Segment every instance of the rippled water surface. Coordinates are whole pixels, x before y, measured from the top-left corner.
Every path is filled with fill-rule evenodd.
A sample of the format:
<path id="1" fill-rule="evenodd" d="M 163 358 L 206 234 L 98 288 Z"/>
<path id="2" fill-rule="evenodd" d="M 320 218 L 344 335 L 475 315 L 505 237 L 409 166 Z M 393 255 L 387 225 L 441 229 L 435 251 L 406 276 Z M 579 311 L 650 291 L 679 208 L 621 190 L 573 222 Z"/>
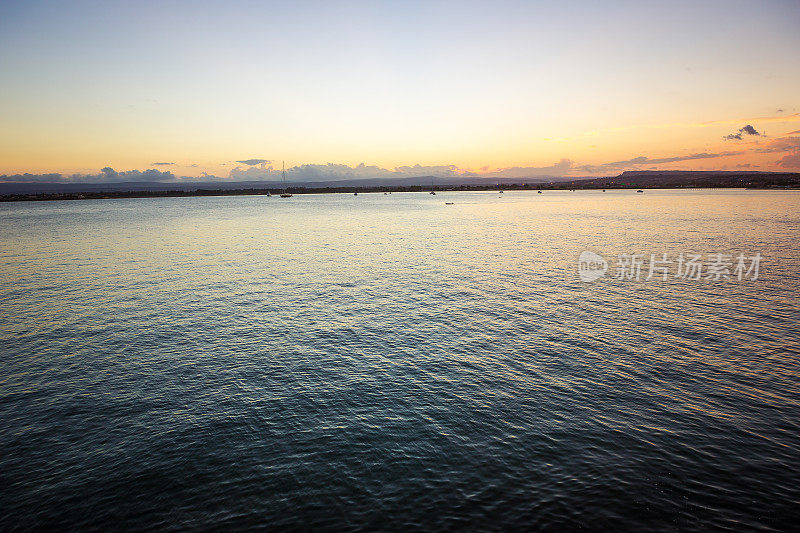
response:
<path id="1" fill-rule="evenodd" d="M 690 530 L 715 528 L 790 530 L 800 521 L 800 191 L 651 191 L 627 191 L 383 194 L 145 199 L 1 204 L 0 222 L 0 528 L 234 528 L 505 529 L 509 528 Z M 683 252 L 763 255 L 757 280 L 614 279 L 617 255 Z M 599 253 L 611 263 L 607 277 L 589 284 L 579 281 L 577 259 L 584 249 Z"/>

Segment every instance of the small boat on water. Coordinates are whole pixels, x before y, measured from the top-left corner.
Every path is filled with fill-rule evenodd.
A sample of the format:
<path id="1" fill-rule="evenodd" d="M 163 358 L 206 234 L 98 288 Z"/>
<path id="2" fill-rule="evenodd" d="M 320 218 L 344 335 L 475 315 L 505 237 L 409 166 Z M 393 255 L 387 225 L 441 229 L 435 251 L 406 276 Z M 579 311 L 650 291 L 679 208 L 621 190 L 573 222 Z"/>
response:
<path id="1" fill-rule="evenodd" d="M 445 205 L 454 205 L 454 202 L 445 202 Z"/>
<path id="2" fill-rule="evenodd" d="M 284 188 L 282 193 L 280 195 L 281 198 L 288 198 L 292 197 L 292 193 L 288 193 L 286 185 L 285 165 L 283 161 L 282 162 L 282 179 Z"/>
<path id="3" fill-rule="evenodd" d="M 635 192 L 639 193 L 643 193 L 643 190 L 638 190 Z"/>
<path id="4" fill-rule="evenodd" d="M 537 191 L 538 194 L 542 194 L 542 191 L 540 190 Z"/>
<path id="5" fill-rule="evenodd" d="M 358 196 L 358 193 L 356 192 L 354 192 L 354 196 Z"/>

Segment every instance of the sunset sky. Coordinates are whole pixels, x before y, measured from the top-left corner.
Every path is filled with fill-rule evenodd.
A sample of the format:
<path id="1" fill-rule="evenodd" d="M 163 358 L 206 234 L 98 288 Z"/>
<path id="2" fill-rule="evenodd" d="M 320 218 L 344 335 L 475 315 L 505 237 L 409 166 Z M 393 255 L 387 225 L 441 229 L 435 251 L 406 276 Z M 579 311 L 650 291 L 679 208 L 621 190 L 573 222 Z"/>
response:
<path id="1" fill-rule="evenodd" d="M 800 170 L 800 1 L 690 2 L 453 2 L 226 2 L 194 1 L 0 2 L 0 173 L 5 181 L 25 179 L 13 175 L 58 173 L 71 180 L 137 178 L 133 170 L 164 179 L 210 176 L 228 179 L 262 179 L 284 159 L 295 179 L 467 173 L 509 177 L 613 175 L 632 169 L 703 169 Z"/>

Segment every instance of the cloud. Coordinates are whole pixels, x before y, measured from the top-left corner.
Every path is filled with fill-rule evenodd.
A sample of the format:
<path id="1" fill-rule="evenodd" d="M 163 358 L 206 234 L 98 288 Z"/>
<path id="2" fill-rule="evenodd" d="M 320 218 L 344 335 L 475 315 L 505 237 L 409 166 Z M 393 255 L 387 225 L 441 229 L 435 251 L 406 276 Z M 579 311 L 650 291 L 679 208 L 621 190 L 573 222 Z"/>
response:
<path id="1" fill-rule="evenodd" d="M 341 164 L 329 163 L 325 164 L 305 164 L 287 168 L 286 172 L 288 181 L 330 181 L 373 178 L 388 178 L 428 176 L 443 177 L 451 177 L 473 175 L 473 173 L 460 169 L 454 165 L 448 165 L 426 166 L 417 164 L 412 166 L 400 166 L 393 169 L 388 169 L 362 163 L 356 166 L 352 166 Z M 230 171 L 229 178 L 237 180 L 269 180 L 276 181 L 281 179 L 281 170 L 274 168 L 270 165 L 262 164 L 261 166 L 248 168 L 236 167 Z"/>
<path id="2" fill-rule="evenodd" d="M 785 153 L 789 153 L 777 160 L 775 164 L 779 167 L 783 168 L 792 169 L 800 168 L 800 136 L 795 136 L 791 137 L 785 137 L 772 140 L 768 146 L 755 150 L 760 153 Z M 800 133 L 799 131 L 793 133 Z"/>
<path id="3" fill-rule="evenodd" d="M 715 153 L 698 153 L 685 156 L 680 156 L 649 160 L 648 163 L 655 164 L 668 163 L 691 160 L 714 158 L 741 155 L 745 152 L 742 151 L 725 151 L 727 152 Z"/>
<path id="4" fill-rule="evenodd" d="M 230 170 L 229 174 L 229 178 L 236 180 L 253 181 L 266 180 L 270 179 L 270 173 L 273 171 L 272 166 L 265 163 L 262 163 L 257 166 L 252 166 L 243 169 L 242 167 L 238 166 Z"/>
<path id="5" fill-rule="evenodd" d="M 640 156 L 629 160 L 610 163 L 605 164 L 604 166 L 620 167 L 632 165 L 651 164 L 660 164 L 684 161 L 714 158 L 740 155 L 745 152 L 740 151 L 729 151 L 718 153 L 698 153 L 682 156 L 677 156 L 652 159 L 644 156 Z"/>
<path id="6" fill-rule="evenodd" d="M 772 140 L 767 146 L 755 149 L 755 152 L 760 153 L 776 153 L 800 150 L 800 137 L 783 137 L 781 138 Z"/>
<path id="7" fill-rule="evenodd" d="M 679 122 L 636 125 L 608 128 L 603 128 L 584 132 L 580 134 L 568 137 L 546 138 L 544 140 L 557 141 L 568 141 L 604 135 L 644 129 L 645 130 L 657 130 L 675 128 L 702 128 L 715 127 L 725 125 L 735 125 L 745 121 L 763 123 L 767 123 L 774 122 L 778 123 L 795 122 L 800 121 L 800 113 L 785 114 L 787 115 L 773 116 L 749 117 L 734 119 L 729 119 L 700 122 Z"/>
<path id="8" fill-rule="evenodd" d="M 67 181 L 61 173 L 36 174 L 24 173 L 25 174 L 5 175 L 0 175 L 0 183 L 46 183 L 63 182 Z"/>
<path id="9" fill-rule="evenodd" d="M 562 157 L 560 161 L 550 166 L 540 167 L 514 167 L 504 168 L 494 172 L 488 173 L 487 176 L 503 178 L 520 178 L 544 176 L 548 177 L 563 176 L 574 168 L 574 161 Z"/>
<path id="10" fill-rule="evenodd" d="M 589 174 L 607 174 L 611 172 L 617 172 L 632 169 L 637 169 L 643 165 L 656 165 L 687 161 L 709 159 L 741 155 L 745 153 L 744 151 L 727 151 L 718 153 L 697 153 L 686 155 L 658 158 L 652 158 L 645 156 L 639 156 L 631 159 L 600 164 L 598 165 L 582 165 L 574 168 Z"/>
<path id="11" fill-rule="evenodd" d="M 461 170 L 455 165 L 422 166 L 422 165 L 417 164 L 413 166 L 404 166 L 396 167 L 394 173 L 398 173 L 407 177 L 424 176 L 449 177 L 464 175 L 471 175 L 472 173 L 465 170 Z"/>
<path id="12" fill-rule="evenodd" d="M 119 172 L 110 167 L 104 167 L 99 174 L 93 175 L 89 175 L 75 174 L 71 176 L 72 180 L 78 182 L 100 182 L 155 181 L 172 181 L 176 179 L 175 175 L 171 172 L 167 171 L 160 171 L 156 169 L 150 169 L 143 171 L 135 170 L 123 171 Z"/>
<path id="13" fill-rule="evenodd" d="M 640 156 L 627 160 L 612 162 L 601 165 L 607 167 L 620 168 L 635 165 L 644 164 L 651 160 L 647 157 L 643 156 Z"/>
<path id="14" fill-rule="evenodd" d="M 789 132 L 784 135 L 796 135 L 800 134 L 800 130 L 796 130 L 796 131 Z"/>
<path id="15" fill-rule="evenodd" d="M 67 177 L 59 173 L 39 174 L 28 174 L 4 175 L 0 176 L 0 182 L 7 183 L 107 183 L 153 181 L 174 181 L 178 179 L 172 172 L 149 169 L 144 171 L 136 170 L 123 171 L 119 172 L 110 167 L 105 167 L 96 174 L 73 174 Z"/>
<path id="16" fill-rule="evenodd" d="M 744 121 L 749 121 L 762 123 L 765 122 L 780 122 L 780 123 L 796 121 L 800 121 L 800 113 L 792 113 L 792 114 L 781 116 L 769 116 L 753 117 L 736 120 L 721 120 L 709 121 L 693 124 L 690 125 L 703 127 L 727 124 L 735 124 Z"/>
<path id="17" fill-rule="evenodd" d="M 740 129 L 740 131 L 749 135 L 756 135 L 756 136 L 760 135 L 758 131 L 752 126 L 751 125 L 747 125 Z"/>
<path id="18" fill-rule="evenodd" d="M 536 167 L 510 167 L 488 172 L 488 167 L 483 167 L 481 174 L 453 165 L 416 165 L 400 166 L 390 169 L 362 163 L 355 166 L 331 163 L 323 164 L 303 164 L 286 169 L 287 180 L 295 182 L 302 181 L 332 181 L 358 179 L 425 177 L 430 176 L 440 178 L 471 177 L 503 178 L 554 177 L 567 175 L 574 167 L 574 162 L 568 159 L 562 159 L 550 166 Z M 281 170 L 267 165 L 247 168 L 237 167 L 230 171 L 229 178 L 236 180 L 263 180 L 276 181 L 281 179 Z"/>
<path id="19" fill-rule="evenodd" d="M 567 176 L 575 168 L 575 163 L 568 159 L 562 159 L 553 165 L 537 167 L 509 167 L 490 171 L 488 166 L 482 168 L 479 173 L 453 165 L 425 165 L 417 164 L 387 168 L 363 163 L 353 166 L 332 163 L 322 164 L 303 164 L 286 169 L 287 181 L 298 182 L 312 182 L 363 179 L 434 177 L 439 178 L 468 178 L 484 177 L 488 179 L 508 179 L 538 177 L 556 177 Z M 111 183 L 146 181 L 168 182 L 181 181 L 280 181 L 282 177 L 281 168 L 277 169 L 265 162 L 257 165 L 238 166 L 230 170 L 226 179 L 203 171 L 198 177 L 178 176 L 169 171 L 162 171 L 157 169 L 118 171 L 110 167 L 105 167 L 96 174 L 74 174 L 67 176 L 56 174 L 0 176 L 0 181 L 9 182 L 30 182 Z"/>
<path id="20" fill-rule="evenodd" d="M 362 179 L 433 177 L 442 178 L 477 177 L 489 179 L 553 178 L 582 175 L 608 175 L 626 170 L 653 169 L 661 165 L 752 154 L 780 154 L 780 159 L 772 164 L 772 168 L 797 169 L 800 156 L 800 135 L 799 129 L 780 137 L 750 144 L 745 150 L 695 153 L 657 158 L 642 155 L 625 160 L 596 164 L 577 165 L 573 160 L 563 158 L 549 166 L 517 166 L 490 170 L 490 166 L 483 166 L 476 172 L 453 165 L 425 165 L 417 164 L 388 168 L 362 163 L 355 166 L 331 163 L 323 164 L 302 164 L 286 169 L 287 180 L 294 182 L 314 182 Z M 0 176 L 0 182 L 35 183 L 107 183 L 152 181 L 157 182 L 231 181 L 281 181 L 281 168 L 275 169 L 266 159 L 249 159 L 239 161 L 242 165 L 232 168 L 224 178 L 204 171 L 198 177 L 177 176 L 172 172 L 155 169 L 118 171 L 110 167 L 103 168 L 96 174 L 73 174 L 68 176 L 57 173 L 43 174 L 20 174 Z M 737 131 L 736 136 L 750 135 L 764 137 L 754 127 L 748 124 Z M 154 166 L 177 165 L 171 162 L 154 162 Z M 734 168 L 750 168 L 750 163 L 741 163 Z"/>
<path id="21" fill-rule="evenodd" d="M 212 174 L 206 173 L 208 172 L 203 171 L 199 177 L 187 177 L 185 176 L 181 178 L 182 180 L 195 181 L 224 181 L 225 178 Z"/>
<path id="22" fill-rule="evenodd" d="M 776 163 L 779 167 L 786 168 L 792 168 L 790 169 L 800 168 L 800 150 L 794 152 L 779 159 Z"/>
<path id="23" fill-rule="evenodd" d="M 762 136 L 753 126 L 748 124 L 743 127 L 739 129 L 737 133 L 726 135 L 723 139 L 730 140 L 742 140 L 742 134 L 754 136 Z"/>

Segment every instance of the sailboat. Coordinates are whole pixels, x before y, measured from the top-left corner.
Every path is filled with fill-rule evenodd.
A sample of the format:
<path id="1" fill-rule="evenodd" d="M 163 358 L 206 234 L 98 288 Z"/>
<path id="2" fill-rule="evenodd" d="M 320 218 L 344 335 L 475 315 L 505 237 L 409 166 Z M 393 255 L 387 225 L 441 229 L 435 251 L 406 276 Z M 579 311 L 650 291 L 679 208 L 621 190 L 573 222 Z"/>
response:
<path id="1" fill-rule="evenodd" d="M 282 179 L 284 188 L 283 191 L 280 195 L 281 198 L 289 198 L 293 195 L 287 192 L 286 184 L 285 165 L 283 161 L 282 162 Z"/>

